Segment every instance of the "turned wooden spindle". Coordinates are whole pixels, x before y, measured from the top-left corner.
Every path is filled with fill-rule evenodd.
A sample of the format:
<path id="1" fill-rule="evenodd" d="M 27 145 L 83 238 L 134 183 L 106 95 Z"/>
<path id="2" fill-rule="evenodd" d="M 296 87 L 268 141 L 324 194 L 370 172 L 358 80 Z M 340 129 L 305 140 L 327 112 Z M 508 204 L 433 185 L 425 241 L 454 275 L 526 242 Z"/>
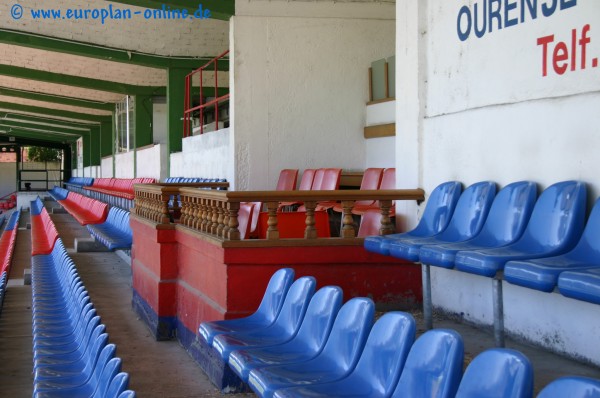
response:
<path id="1" fill-rule="evenodd" d="M 270 240 L 279 239 L 278 221 L 277 218 L 278 202 L 267 202 L 266 205 L 267 206 L 268 218 L 267 224 L 268 226 L 266 236 L 266 238 Z"/>
<path id="2" fill-rule="evenodd" d="M 228 204 L 228 213 L 229 211 L 228 220 L 229 223 L 227 233 L 229 235 L 225 236 L 230 240 L 240 240 L 241 236 L 240 232 L 238 228 L 239 224 L 238 219 L 238 215 L 240 204 L 239 202 L 232 202 Z"/>
<path id="3" fill-rule="evenodd" d="M 390 211 L 392 204 L 392 200 L 379 200 L 380 208 L 382 216 L 381 219 L 380 235 L 385 235 L 394 233 L 394 228 L 390 218 Z"/>
<path id="4" fill-rule="evenodd" d="M 353 219 L 352 212 L 353 207 L 356 201 L 342 201 L 341 203 L 343 211 L 342 226 L 341 236 L 344 238 L 353 238 L 356 236 L 356 232 Z"/>
<path id="5" fill-rule="evenodd" d="M 306 226 L 304 235 L 305 239 L 317 239 L 317 231 L 315 227 L 316 222 L 314 212 L 315 214 L 316 202 L 314 201 L 309 201 L 304 203 L 306 210 L 306 217 L 305 222 Z"/>

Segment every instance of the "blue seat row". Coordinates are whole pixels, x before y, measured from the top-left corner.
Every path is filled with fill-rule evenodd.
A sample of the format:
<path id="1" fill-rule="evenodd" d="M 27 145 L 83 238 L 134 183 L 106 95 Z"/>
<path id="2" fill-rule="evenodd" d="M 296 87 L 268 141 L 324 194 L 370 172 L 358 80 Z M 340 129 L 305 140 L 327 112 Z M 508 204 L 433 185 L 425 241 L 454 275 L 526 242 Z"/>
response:
<path id="1" fill-rule="evenodd" d="M 69 191 L 70 190 L 56 186 L 55 186 L 50 190 L 48 192 L 53 199 L 57 201 L 68 199 L 67 198 Z"/>
<path id="2" fill-rule="evenodd" d="M 444 197 L 457 183 L 451 182 L 440 185 L 432 194 L 419 226 L 415 230 L 423 231 L 419 237 L 415 237 L 413 232 L 365 239 L 365 249 L 423 263 L 424 311 L 429 328 L 431 311 L 429 276 L 429 266 L 436 266 L 494 278 L 494 293 L 495 322 L 499 345 L 503 344 L 501 334 L 501 277 L 509 282 L 544 291 L 551 291 L 556 287 L 559 273 L 572 269 L 578 270 L 577 281 L 569 280 L 566 273 L 563 285 L 571 286 L 560 290 L 567 296 L 595 302 L 600 301 L 600 284 L 592 269 L 600 266 L 600 245 L 597 238 L 600 234 L 600 208 L 593 210 L 584 233 L 586 201 L 587 191 L 584 183 L 576 181 L 563 181 L 550 186 L 537 198 L 535 183 L 524 181 L 508 185 L 495 196 L 489 181 L 474 184 L 461 193 L 457 188 Z M 444 215 L 438 219 L 446 222 L 431 222 L 439 213 Z"/>
<path id="3" fill-rule="evenodd" d="M 91 235 L 98 241 L 104 245 L 110 250 L 123 249 L 131 249 L 133 236 L 131 228 L 129 224 L 129 212 L 116 207 L 111 207 L 105 222 L 98 224 L 89 224 L 86 226 Z"/>
<path id="4" fill-rule="evenodd" d="M 90 186 L 94 183 L 94 178 L 90 177 L 72 177 L 64 184 L 83 186 Z"/>
<path id="5" fill-rule="evenodd" d="M 58 238 L 50 254 L 32 256 L 32 290 L 34 377 L 34 397 L 39 398 L 62 397 L 118 397 L 131 396 L 131 392 L 126 392 L 129 377 L 127 373 L 121 372 L 121 359 L 115 356 L 116 346 L 109 343 L 105 328 L 95 310 L 88 294 L 77 272 L 75 265 L 67 253 L 60 238 Z"/>
<path id="6" fill-rule="evenodd" d="M 166 183 L 194 183 L 217 182 L 227 182 L 227 180 L 223 178 L 200 178 L 178 177 L 168 177 L 163 181 Z"/>
<path id="7" fill-rule="evenodd" d="M 295 273 L 290 269 L 281 269 L 273 275 L 258 310 L 251 316 L 239 319 L 203 323 L 200 327 L 200 338 L 209 341 L 224 362 L 261 397 L 289 398 L 294 397 L 458 397 L 462 398 L 491 397 L 527 398 L 533 396 L 533 371 L 529 360 L 520 352 L 508 349 L 496 348 L 485 351 L 474 358 L 463 374 L 464 346 L 461 336 L 453 330 L 436 329 L 426 332 L 415 341 L 416 325 L 411 315 L 403 312 L 388 312 L 374 323 L 374 304 L 369 298 L 354 298 L 342 305 L 342 292 L 338 286 L 326 286 L 315 292 L 315 280 L 311 277 L 302 277 L 291 283 Z M 567 386 L 578 385 L 570 391 L 583 391 L 582 385 L 587 384 L 588 391 L 598 391 L 600 381 L 574 377 L 556 380 L 543 390 L 539 397 L 552 398 L 565 396 L 588 397 L 583 393 L 565 394 Z"/>

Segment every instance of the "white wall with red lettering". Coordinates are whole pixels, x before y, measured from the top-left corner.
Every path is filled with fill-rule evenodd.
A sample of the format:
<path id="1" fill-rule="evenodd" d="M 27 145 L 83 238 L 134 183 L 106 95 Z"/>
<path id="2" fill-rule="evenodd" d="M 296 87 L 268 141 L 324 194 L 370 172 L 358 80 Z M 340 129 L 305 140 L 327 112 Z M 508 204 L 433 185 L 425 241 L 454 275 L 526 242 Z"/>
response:
<path id="1" fill-rule="evenodd" d="M 397 72 L 397 132 L 396 167 L 405 172 L 397 174 L 401 185 L 419 185 L 429 193 L 441 182 L 458 179 L 466 186 L 481 180 L 495 180 L 500 188 L 513 181 L 532 180 L 538 182 L 540 190 L 560 180 L 575 179 L 585 181 L 588 185 L 590 203 L 600 195 L 600 92 L 600 6 L 595 0 L 454 0 L 441 2 L 412 0 L 397 0 Z M 585 329 L 597 334 L 582 338 L 581 309 L 586 306 L 556 293 L 541 295 L 531 289 L 505 287 L 505 323 L 509 333 L 546 345 L 553 350 L 596 362 L 600 361 L 600 349 L 590 351 L 576 342 L 581 341 L 600 347 L 599 322 L 587 323 Z M 491 279 L 432 268 L 433 304 L 477 324 L 491 325 L 493 320 Z M 539 310 L 549 303 L 563 314 Z M 586 317 L 596 319 L 599 309 L 595 308 Z M 411 207 L 408 203 L 403 210 L 410 220 Z M 413 225 L 419 217 L 414 217 L 409 225 Z"/>

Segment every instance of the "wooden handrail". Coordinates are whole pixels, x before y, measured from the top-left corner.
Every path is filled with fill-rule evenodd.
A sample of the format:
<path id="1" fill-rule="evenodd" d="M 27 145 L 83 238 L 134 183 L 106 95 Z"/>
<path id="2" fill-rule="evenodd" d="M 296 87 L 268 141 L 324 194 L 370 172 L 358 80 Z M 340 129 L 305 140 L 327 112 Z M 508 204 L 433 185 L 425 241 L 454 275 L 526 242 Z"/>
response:
<path id="1" fill-rule="evenodd" d="M 268 215 L 268 228 L 266 234 L 267 240 L 279 240 L 278 219 L 279 202 L 303 202 L 306 209 L 304 239 L 317 239 L 315 211 L 320 201 L 339 201 L 343 210 L 341 238 L 354 238 L 356 234 L 352 216 L 352 210 L 356 201 L 370 200 L 379 202 L 381 217 L 380 235 L 385 235 L 394 231 L 389 214 L 395 200 L 424 200 L 424 191 L 420 189 L 370 190 L 297 191 L 227 191 L 200 189 L 179 185 L 153 185 L 135 184 L 135 207 L 132 213 L 160 224 L 171 224 L 171 210 L 176 209 L 181 211 L 179 224 L 221 240 L 240 241 L 238 214 L 242 202 L 260 202 L 265 203 Z M 221 183 L 200 183 L 207 187 Z M 169 200 L 173 200 L 173 205 L 169 208 Z M 180 203 L 176 202 L 179 196 Z"/>

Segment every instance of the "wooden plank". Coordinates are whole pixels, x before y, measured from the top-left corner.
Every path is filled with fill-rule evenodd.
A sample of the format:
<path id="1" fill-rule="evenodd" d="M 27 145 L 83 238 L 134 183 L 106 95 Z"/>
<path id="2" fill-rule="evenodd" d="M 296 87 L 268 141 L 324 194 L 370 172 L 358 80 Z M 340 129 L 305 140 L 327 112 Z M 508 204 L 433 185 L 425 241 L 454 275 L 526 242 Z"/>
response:
<path id="1" fill-rule="evenodd" d="M 368 126 L 364 128 L 364 139 L 376 138 L 387 137 L 391 137 L 396 135 L 395 127 L 395 123 L 388 123 L 390 124 L 385 124 L 372 126 Z"/>

